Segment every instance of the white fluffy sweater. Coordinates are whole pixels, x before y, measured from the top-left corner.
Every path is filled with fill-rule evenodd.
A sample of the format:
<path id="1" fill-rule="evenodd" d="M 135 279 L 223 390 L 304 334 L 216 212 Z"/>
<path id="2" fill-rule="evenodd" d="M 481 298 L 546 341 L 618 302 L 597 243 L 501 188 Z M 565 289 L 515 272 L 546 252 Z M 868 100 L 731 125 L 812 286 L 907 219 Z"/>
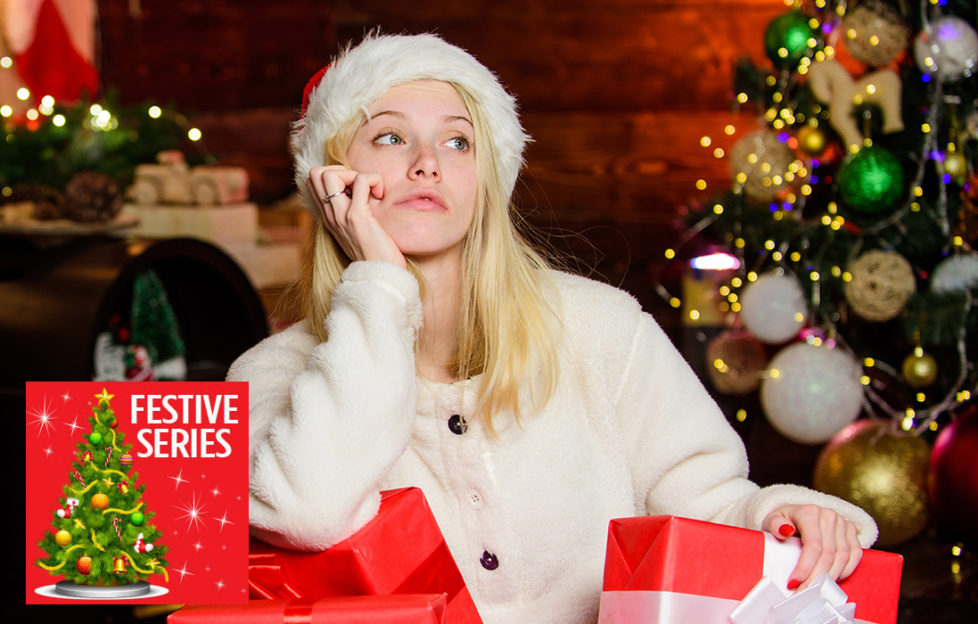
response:
<path id="1" fill-rule="evenodd" d="M 748 466 L 742 442 L 657 323 L 627 293 L 594 281 L 555 272 L 552 302 L 567 333 L 559 351 L 559 383 L 545 410 L 517 424 L 509 414 L 497 414 L 495 438 L 472 418 L 464 434 L 451 431 L 449 418 L 472 414 L 478 378 L 446 385 L 415 377 L 414 341 L 423 317 L 417 282 L 407 271 L 386 262 L 356 262 L 347 268 L 332 300 L 327 342 L 319 344 L 302 322 L 259 343 L 232 364 L 228 379 L 250 381 L 250 519 L 253 535 L 277 545 L 304 550 L 322 550 L 347 537 L 377 513 L 380 490 L 415 485 L 423 490 L 485 623 L 574 623 L 596 621 L 609 519 L 644 514 L 672 514 L 757 529 L 768 512 L 785 503 L 815 503 L 834 508 L 859 525 L 861 542 L 868 547 L 876 538 L 876 526 L 868 515 L 850 504 L 798 486 L 783 485 L 760 489 L 747 479 Z M 494 554 L 498 566 L 490 570 L 479 561 Z"/>

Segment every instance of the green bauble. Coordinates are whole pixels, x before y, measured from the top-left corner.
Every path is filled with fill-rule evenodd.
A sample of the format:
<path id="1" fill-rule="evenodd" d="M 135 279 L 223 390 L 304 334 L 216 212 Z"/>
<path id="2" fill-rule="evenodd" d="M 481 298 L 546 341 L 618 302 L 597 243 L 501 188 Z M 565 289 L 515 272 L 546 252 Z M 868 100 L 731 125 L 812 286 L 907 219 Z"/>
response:
<path id="1" fill-rule="evenodd" d="M 765 51 L 777 69 L 786 70 L 795 68 L 803 57 L 807 55 L 811 47 L 810 43 L 817 40 L 815 31 L 809 22 L 812 18 L 799 11 L 791 11 L 772 20 L 767 27 L 764 34 Z"/>
<path id="2" fill-rule="evenodd" d="M 141 526 L 144 521 L 144 516 L 141 512 L 136 512 L 132 514 L 130 519 L 132 524 L 136 526 Z"/>
<path id="3" fill-rule="evenodd" d="M 864 147 L 859 152 L 849 155 L 840 165 L 838 173 L 838 185 L 841 198 L 847 206 L 858 213 L 873 214 L 884 212 L 892 208 L 904 193 L 904 175 L 899 162 L 891 153 L 880 147 Z"/>
<path id="4" fill-rule="evenodd" d="M 97 445 L 102 442 L 102 435 L 97 432 L 93 432 L 89 437 L 90 443 Z"/>

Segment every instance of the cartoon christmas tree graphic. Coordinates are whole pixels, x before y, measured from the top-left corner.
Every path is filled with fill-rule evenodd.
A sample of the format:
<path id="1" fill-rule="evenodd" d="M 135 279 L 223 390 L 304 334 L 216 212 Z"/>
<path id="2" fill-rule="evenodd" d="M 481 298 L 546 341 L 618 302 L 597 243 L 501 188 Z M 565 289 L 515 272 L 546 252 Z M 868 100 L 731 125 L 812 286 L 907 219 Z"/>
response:
<path id="1" fill-rule="evenodd" d="M 89 419 L 91 430 L 76 446 L 77 452 L 59 509 L 52 511 L 52 527 L 38 544 L 49 555 L 37 561 L 37 565 L 55 575 L 64 577 L 56 590 L 67 595 L 110 598 L 124 597 L 151 591 L 146 579 L 153 574 L 159 574 L 168 582 L 166 547 L 157 542 L 161 534 L 150 521 L 155 514 L 147 509 L 142 499 L 146 484 L 136 485 L 139 473 L 133 472 L 133 459 L 109 402 L 114 396 L 103 389 Z"/>

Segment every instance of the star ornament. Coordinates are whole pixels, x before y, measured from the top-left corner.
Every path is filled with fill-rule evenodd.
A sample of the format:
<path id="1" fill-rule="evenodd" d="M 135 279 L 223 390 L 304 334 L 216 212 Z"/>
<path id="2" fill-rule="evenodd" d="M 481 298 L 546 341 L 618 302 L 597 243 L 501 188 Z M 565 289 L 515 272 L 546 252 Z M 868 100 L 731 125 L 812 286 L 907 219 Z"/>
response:
<path id="1" fill-rule="evenodd" d="M 108 392 L 103 386 L 102 394 L 96 394 L 95 397 L 100 401 L 104 400 L 108 402 L 116 395 L 106 393 Z"/>

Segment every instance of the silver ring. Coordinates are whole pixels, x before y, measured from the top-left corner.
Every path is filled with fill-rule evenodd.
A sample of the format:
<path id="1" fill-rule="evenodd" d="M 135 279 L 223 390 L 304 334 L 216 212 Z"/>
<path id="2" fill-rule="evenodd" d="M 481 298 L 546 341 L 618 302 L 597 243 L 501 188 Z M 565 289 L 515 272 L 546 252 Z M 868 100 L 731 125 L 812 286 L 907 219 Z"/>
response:
<path id="1" fill-rule="evenodd" d="M 345 188 L 344 190 L 334 193 L 326 195 L 322 197 L 323 202 L 330 202 L 332 198 L 345 194 Z"/>

